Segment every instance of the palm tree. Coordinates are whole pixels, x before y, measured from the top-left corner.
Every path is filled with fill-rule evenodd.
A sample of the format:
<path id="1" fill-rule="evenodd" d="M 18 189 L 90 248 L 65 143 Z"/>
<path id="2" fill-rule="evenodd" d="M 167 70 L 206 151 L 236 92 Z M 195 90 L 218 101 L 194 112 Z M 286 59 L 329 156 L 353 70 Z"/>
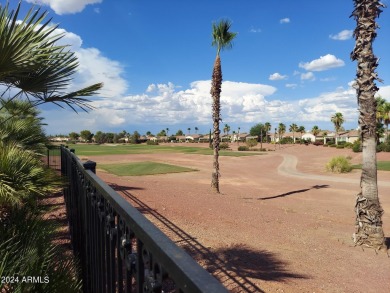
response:
<path id="1" fill-rule="evenodd" d="M 195 127 L 195 131 L 196 135 L 199 129 L 197 128 L 199 127 Z"/>
<path id="2" fill-rule="evenodd" d="M 337 112 L 331 117 L 331 121 L 334 125 L 336 134 L 336 146 L 338 143 L 338 133 L 340 130 L 345 120 L 342 114 L 343 113 Z"/>
<path id="3" fill-rule="evenodd" d="M 359 109 L 359 126 L 361 131 L 362 147 L 362 171 L 360 185 L 362 190 L 357 196 L 355 209 L 356 213 L 356 219 L 355 232 L 353 235 L 355 245 L 362 245 L 371 247 L 378 249 L 385 247 L 384 234 L 382 224 L 382 218 L 383 210 L 380 204 L 378 195 L 377 174 L 376 147 L 376 103 L 374 95 L 378 90 L 374 80 L 379 80 L 375 71 L 378 64 L 378 58 L 374 55 L 372 44 L 376 36 L 376 29 L 378 26 L 375 19 L 380 16 L 381 8 L 385 6 L 377 0 L 354 0 L 354 10 L 352 14 L 356 21 L 356 27 L 354 33 L 356 41 L 354 49 L 351 54 L 351 59 L 357 61 L 356 85 Z"/>
<path id="4" fill-rule="evenodd" d="M 298 130 L 298 128 L 297 124 L 294 123 L 289 126 L 289 131 L 292 132 L 293 132 L 293 141 L 295 145 L 295 132 L 299 131 Z"/>
<path id="5" fill-rule="evenodd" d="M 305 131 L 305 127 L 303 126 L 299 126 L 297 131 L 301 134 L 300 144 L 301 142 L 302 144 L 302 138 L 303 134 Z"/>
<path id="6" fill-rule="evenodd" d="M 281 123 L 279 123 L 278 127 L 279 143 L 283 137 L 283 135 L 286 131 L 286 127 L 285 124 Z"/>
<path id="7" fill-rule="evenodd" d="M 228 20 L 222 20 L 217 23 L 212 23 L 212 46 L 216 46 L 217 50 L 216 58 L 214 64 L 212 78 L 211 95 L 213 99 L 212 107 L 213 131 L 213 168 L 211 185 L 214 191 L 219 192 L 219 179 L 220 175 L 219 170 L 219 149 L 220 133 L 219 124 L 221 120 L 220 111 L 221 106 L 220 103 L 220 97 L 222 82 L 222 73 L 220 55 L 221 50 L 231 48 L 233 40 L 238 33 L 229 32 L 232 23 Z"/>
<path id="8" fill-rule="evenodd" d="M 379 97 L 376 98 L 377 107 L 376 105 L 376 115 L 377 121 L 380 126 L 381 127 L 384 123 L 386 126 L 386 140 L 388 140 L 388 126 L 390 123 L 390 102 L 389 104 L 386 100 L 379 96 Z M 379 135 L 378 138 L 379 140 Z"/>
<path id="9" fill-rule="evenodd" d="M 190 134 L 191 128 L 187 128 L 188 132 L 188 134 Z"/>
<path id="10" fill-rule="evenodd" d="M 314 142 L 316 142 L 317 136 L 320 132 L 321 131 L 317 125 L 315 125 L 314 127 L 313 125 L 312 132 L 311 130 L 312 134 L 316 137 L 315 138 Z"/>
<path id="11" fill-rule="evenodd" d="M 72 82 L 71 76 L 77 72 L 78 63 L 77 58 L 73 52 L 67 51 L 67 46 L 57 46 L 56 42 L 64 36 L 62 35 L 54 35 L 55 26 L 49 26 L 50 20 L 42 24 L 47 14 L 46 12 L 40 14 L 40 10 L 33 12 L 33 8 L 29 10 L 25 18 L 20 22 L 18 15 L 20 11 L 21 2 L 19 2 L 16 10 L 8 13 L 8 4 L 4 7 L 0 7 L 0 34 L 2 42 L 0 50 L 0 85 L 4 85 L 14 97 L 8 100 L 21 99 L 29 101 L 32 107 L 45 103 L 53 103 L 60 106 L 64 104 L 77 112 L 77 107 L 85 111 L 87 111 L 92 108 L 88 103 L 89 101 L 82 97 L 95 95 L 97 90 L 101 88 L 102 84 L 98 83 L 76 91 L 68 93 L 65 92 L 67 88 Z"/>
<path id="12" fill-rule="evenodd" d="M 270 122 L 266 122 L 264 125 L 264 129 L 266 133 L 265 132 L 266 137 L 266 141 L 269 142 L 268 139 L 268 133 L 271 129 L 271 124 Z"/>
<path id="13" fill-rule="evenodd" d="M 169 136 L 169 134 L 168 134 L 169 132 L 169 128 L 166 128 L 166 136 Z"/>

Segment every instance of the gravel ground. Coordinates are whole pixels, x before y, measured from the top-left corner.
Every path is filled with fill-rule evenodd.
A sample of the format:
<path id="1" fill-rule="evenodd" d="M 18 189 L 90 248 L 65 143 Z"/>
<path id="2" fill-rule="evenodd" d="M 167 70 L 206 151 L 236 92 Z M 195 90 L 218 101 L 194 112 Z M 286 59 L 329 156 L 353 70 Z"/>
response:
<path id="1" fill-rule="evenodd" d="M 360 163 L 361 155 L 348 150 L 311 146 L 297 145 L 279 147 L 261 155 L 246 157 L 220 157 L 221 175 L 221 194 L 214 194 L 210 189 L 212 157 L 204 155 L 174 154 L 127 155 L 98 156 L 85 158 L 101 163 L 129 162 L 146 160 L 174 164 L 200 170 L 195 172 L 136 177 L 117 177 L 98 169 L 97 174 L 110 185 L 121 190 L 121 194 L 170 237 L 186 250 L 203 266 L 233 292 L 390 292 L 390 259 L 386 253 L 353 246 L 351 236 L 354 231 L 354 207 L 356 195 L 359 191 L 360 170 L 355 170 L 347 174 L 333 175 L 325 171 L 325 163 L 335 155 L 352 156 L 352 163 Z M 385 235 L 390 243 L 390 201 L 389 192 L 390 172 L 378 171 L 380 200 L 385 213 L 383 217 Z M 390 153 L 380 153 L 377 160 L 390 160 Z M 273 145 L 262 146 L 273 149 Z M 238 145 L 231 145 L 235 150 Z"/>

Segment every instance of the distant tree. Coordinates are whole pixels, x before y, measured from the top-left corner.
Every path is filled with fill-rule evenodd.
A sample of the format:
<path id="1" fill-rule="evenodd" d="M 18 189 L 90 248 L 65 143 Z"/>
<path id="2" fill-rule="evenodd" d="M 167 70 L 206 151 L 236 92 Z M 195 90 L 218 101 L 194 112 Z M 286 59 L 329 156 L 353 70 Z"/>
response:
<path id="1" fill-rule="evenodd" d="M 220 101 L 220 97 L 222 82 L 222 73 L 220 55 L 220 51 L 232 47 L 232 42 L 237 33 L 230 32 L 231 22 L 228 20 L 222 20 L 217 23 L 212 23 L 212 36 L 213 38 L 212 45 L 217 48 L 217 53 L 213 68 L 212 78 L 211 95 L 213 99 L 212 106 L 213 132 L 213 168 L 211 185 L 213 190 L 219 194 L 219 179 L 220 175 L 219 168 L 219 154 L 220 132 L 219 126 L 221 119 L 220 111 L 221 107 Z"/>
<path id="2" fill-rule="evenodd" d="M 227 124 L 226 123 L 223 129 L 224 133 L 227 135 L 229 135 L 230 128 L 231 127 Z"/>
<path id="3" fill-rule="evenodd" d="M 302 138 L 304 132 L 305 134 L 305 130 L 306 131 L 304 126 L 299 126 L 297 132 L 299 132 L 301 134 L 300 143 L 302 143 Z"/>
<path id="4" fill-rule="evenodd" d="M 95 135 L 94 134 L 95 142 L 101 144 L 106 142 L 106 137 L 105 133 L 104 133 L 101 131 L 97 131 Z"/>
<path id="5" fill-rule="evenodd" d="M 284 134 L 286 131 L 286 125 L 282 123 L 279 123 L 278 128 L 279 142 L 281 142 L 281 138 L 282 140 Z"/>
<path id="6" fill-rule="evenodd" d="M 164 128 L 163 130 L 161 130 L 158 134 L 157 132 L 157 136 L 163 137 L 167 136 L 166 131 Z"/>
<path id="7" fill-rule="evenodd" d="M 295 143 L 295 132 L 297 132 L 299 128 L 297 125 L 297 124 L 294 123 L 289 126 L 289 131 L 292 132 L 293 132 L 293 143 Z"/>
<path id="8" fill-rule="evenodd" d="M 114 141 L 114 136 L 115 134 L 110 132 L 105 134 L 106 136 L 106 143 L 113 143 Z"/>
<path id="9" fill-rule="evenodd" d="M 195 127 L 195 131 L 196 135 L 199 129 L 197 128 L 199 127 Z"/>
<path id="10" fill-rule="evenodd" d="M 320 132 L 321 131 L 317 125 L 315 125 L 314 127 L 313 125 L 312 131 L 311 131 L 314 136 L 316 137 Z"/>
<path id="11" fill-rule="evenodd" d="M 345 121 L 342 113 L 338 112 L 337 112 L 331 117 L 331 121 L 334 125 L 336 134 L 336 145 L 338 144 L 338 140 L 337 138 L 340 131 L 344 122 Z"/>
<path id="12" fill-rule="evenodd" d="M 151 131 L 147 131 L 146 134 L 147 136 L 151 136 L 152 135 Z"/>
<path id="13" fill-rule="evenodd" d="M 139 144 L 140 142 L 140 136 L 139 132 L 135 131 L 134 132 L 131 136 L 130 142 L 132 143 L 130 144 Z"/>
<path id="14" fill-rule="evenodd" d="M 183 136 L 184 135 L 183 131 L 179 129 L 176 133 L 176 136 Z"/>
<path id="15" fill-rule="evenodd" d="M 75 132 L 71 132 L 70 134 L 69 132 L 69 138 L 74 141 L 77 141 L 79 139 L 80 135 L 80 134 Z"/>
<path id="16" fill-rule="evenodd" d="M 389 103 L 384 99 L 382 97 L 378 96 L 376 99 L 377 106 L 376 107 L 377 127 L 377 133 L 381 132 L 380 131 L 380 129 L 378 132 L 378 127 L 380 128 L 382 124 L 386 125 L 386 140 L 388 140 L 388 127 L 390 123 L 390 103 Z"/>
<path id="17" fill-rule="evenodd" d="M 90 132 L 92 131 L 86 130 L 82 130 L 80 133 L 80 137 L 86 142 L 91 142 L 93 135 L 94 134 Z"/>
<path id="18" fill-rule="evenodd" d="M 268 137 L 269 139 L 268 133 L 271 129 L 271 124 L 270 122 L 266 122 L 264 125 L 264 128 L 266 137 L 266 141 L 269 142 Z"/>
<path id="19" fill-rule="evenodd" d="M 166 136 L 169 136 L 169 128 L 166 128 Z"/>
<path id="20" fill-rule="evenodd" d="M 251 136 L 256 136 L 258 137 L 257 141 L 262 141 L 264 136 L 266 135 L 266 133 L 264 125 L 261 123 L 259 123 L 251 127 L 249 132 Z"/>

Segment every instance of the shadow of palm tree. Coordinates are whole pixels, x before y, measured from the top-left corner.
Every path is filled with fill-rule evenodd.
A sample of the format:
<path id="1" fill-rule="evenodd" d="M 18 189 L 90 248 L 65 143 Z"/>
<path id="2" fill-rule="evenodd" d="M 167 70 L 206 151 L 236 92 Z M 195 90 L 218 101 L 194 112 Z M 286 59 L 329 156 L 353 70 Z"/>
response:
<path id="1" fill-rule="evenodd" d="M 307 276 L 288 272 L 287 267 L 287 263 L 277 258 L 275 254 L 264 250 L 260 251 L 255 251 L 244 245 L 238 245 L 228 248 L 223 248 L 212 250 L 201 243 L 194 237 L 186 232 L 177 225 L 123 188 L 121 192 L 140 212 L 149 214 L 153 223 L 159 227 L 171 240 L 175 242 L 189 253 L 194 259 L 200 263 L 215 277 L 225 286 L 234 292 L 265 292 L 250 279 L 255 279 L 279 281 L 284 281 L 290 278 L 307 278 Z M 116 189 L 116 184 L 108 184 L 114 189 Z"/>
<path id="2" fill-rule="evenodd" d="M 285 193 L 273 196 L 267 197 L 257 198 L 257 200 L 266 200 L 278 198 L 285 197 L 289 195 L 306 192 L 310 190 L 315 189 L 327 188 L 330 186 L 328 185 L 316 185 L 309 188 L 292 191 Z"/>

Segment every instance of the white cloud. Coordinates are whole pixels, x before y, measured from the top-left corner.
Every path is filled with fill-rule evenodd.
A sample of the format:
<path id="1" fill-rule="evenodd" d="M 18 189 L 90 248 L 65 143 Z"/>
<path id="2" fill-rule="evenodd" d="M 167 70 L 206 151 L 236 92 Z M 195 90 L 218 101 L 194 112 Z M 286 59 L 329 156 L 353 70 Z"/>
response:
<path id="1" fill-rule="evenodd" d="M 274 73 L 269 76 L 269 80 L 273 80 L 271 81 L 278 80 L 283 80 L 288 78 L 288 76 L 286 75 L 282 75 L 279 73 Z"/>
<path id="2" fill-rule="evenodd" d="M 211 109 L 212 99 L 210 95 L 211 80 L 206 80 L 192 82 L 188 89 L 180 89 L 172 83 L 162 84 L 150 84 L 144 93 L 138 95 L 116 96 L 109 99 L 103 99 L 91 102 L 96 109 L 87 114 L 82 113 L 78 115 L 70 114 L 72 118 L 66 118 L 69 124 L 61 126 L 59 120 L 63 121 L 64 117 L 55 110 L 56 114 L 51 111 L 43 113 L 49 126 L 49 130 L 54 128 L 57 132 L 67 132 L 60 129 L 64 128 L 79 131 L 88 127 L 91 131 L 104 130 L 111 127 L 124 127 L 129 124 L 134 125 L 166 125 L 185 124 L 192 125 L 196 123 L 200 125 L 208 125 L 211 121 Z M 275 93 L 276 88 L 268 85 L 226 81 L 222 84 L 221 103 L 221 115 L 224 121 L 229 122 L 233 121 L 250 122 L 258 121 L 260 115 L 275 117 L 279 115 L 278 109 L 292 110 L 285 101 L 267 101 L 267 97 Z"/>
<path id="3" fill-rule="evenodd" d="M 284 19 L 280 19 L 280 22 L 281 24 L 290 23 L 290 19 L 288 18 L 282 18 Z"/>
<path id="4" fill-rule="evenodd" d="M 112 60 L 106 57 L 96 48 L 83 48 L 82 45 L 83 42 L 80 36 L 62 29 L 58 28 L 53 32 L 53 35 L 63 34 L 63 36 L 57 43 L 59 46 L 68 45 L 70 51 L 74 52 L 76 57 L 78 58 L 79 65 L 71 83 L 68 89 L 70 91 L 76 90 L 96 83 L 103 82 L 104 86 L 99 92 L 100 97 L 112 98 L 112 97 L 124 95 L 128 87 L 127 81 L 122 76 L 124 69 L 122 65 L 117 61 Z"/>
<path id="5" fill-rule="evenodd" d="M 286 84 L 285 87 L 295 89 L 298 85 L 294 83 L 295 84 Z"/>
<path id="6" fill-rule="evenodd" d="M 348 89 L 339 88 L 332 92 L 323 93 L 316 97 L 308 99 L 303 99 L 298 101 L 298 105 L 299 111 L 296 115 L 303 121 L 307 121 L 320 122 L 318 121 L 330 122 L 330 117 L 336 112 L 341 112 L 345 118 L 347 122 L 357 121 L 358 113 L 357 109 L 356 92 L 354 89 L 349 87 Z"/>
<path id="7" fill-rule="evenodd" d="M 303 80 L 307 80 L 314 81 L 315 79 L 315 77 L 313 73 L 312 72 L 308 72 L 306 73 L 302 73 L 300 77 L 302 81 Z"/>
<path id="8" fill-rule="evenodd" d="M 252 28 L 249 30 L 251 33 L 260 33 L 262 30 L 259 28 L 250 27 Z"/>
<path id="9" fill-rule="evenodd" d="M 382 86 L 384 87 L 380 87 L 378 93 L 377 91 L 377 95 L 379 95 L 383 98 L 385 98 L 389 103 L 390 101 L 390 86 Z"/>
<path id="10" fill-rule="evenodd" d="M 353 30 L 344 30 L 334 35 L 329 35 L 329 39 L 330 38 L 334 40 L 347 40 L 352 38 L 353 34 Z"/>
<path id="11" fill-rule="evenodd" d="M 82 11 L 86 6 L 91 4 L 102 3 L 103 0 L 26 0 L 26 2 L 33 3 L 37 5 L 43 5 L 50 6 L 50 8 L 54 10 L 55 13 L 59 15 L 66 14 L 72 14 L 77 13 Z"/>
<path id="12" fill-rule="evenodd" d="M 320 56 L 320 58 L 306 63 L 300 62 L 299 65 L 300 68 L 303 68 L 309 71 L 324 71 L 333 68 L 341 67 L 345 65 L 344 61 L 335 57 L 334 55 L 328 54 L 324 56 Z"/>

